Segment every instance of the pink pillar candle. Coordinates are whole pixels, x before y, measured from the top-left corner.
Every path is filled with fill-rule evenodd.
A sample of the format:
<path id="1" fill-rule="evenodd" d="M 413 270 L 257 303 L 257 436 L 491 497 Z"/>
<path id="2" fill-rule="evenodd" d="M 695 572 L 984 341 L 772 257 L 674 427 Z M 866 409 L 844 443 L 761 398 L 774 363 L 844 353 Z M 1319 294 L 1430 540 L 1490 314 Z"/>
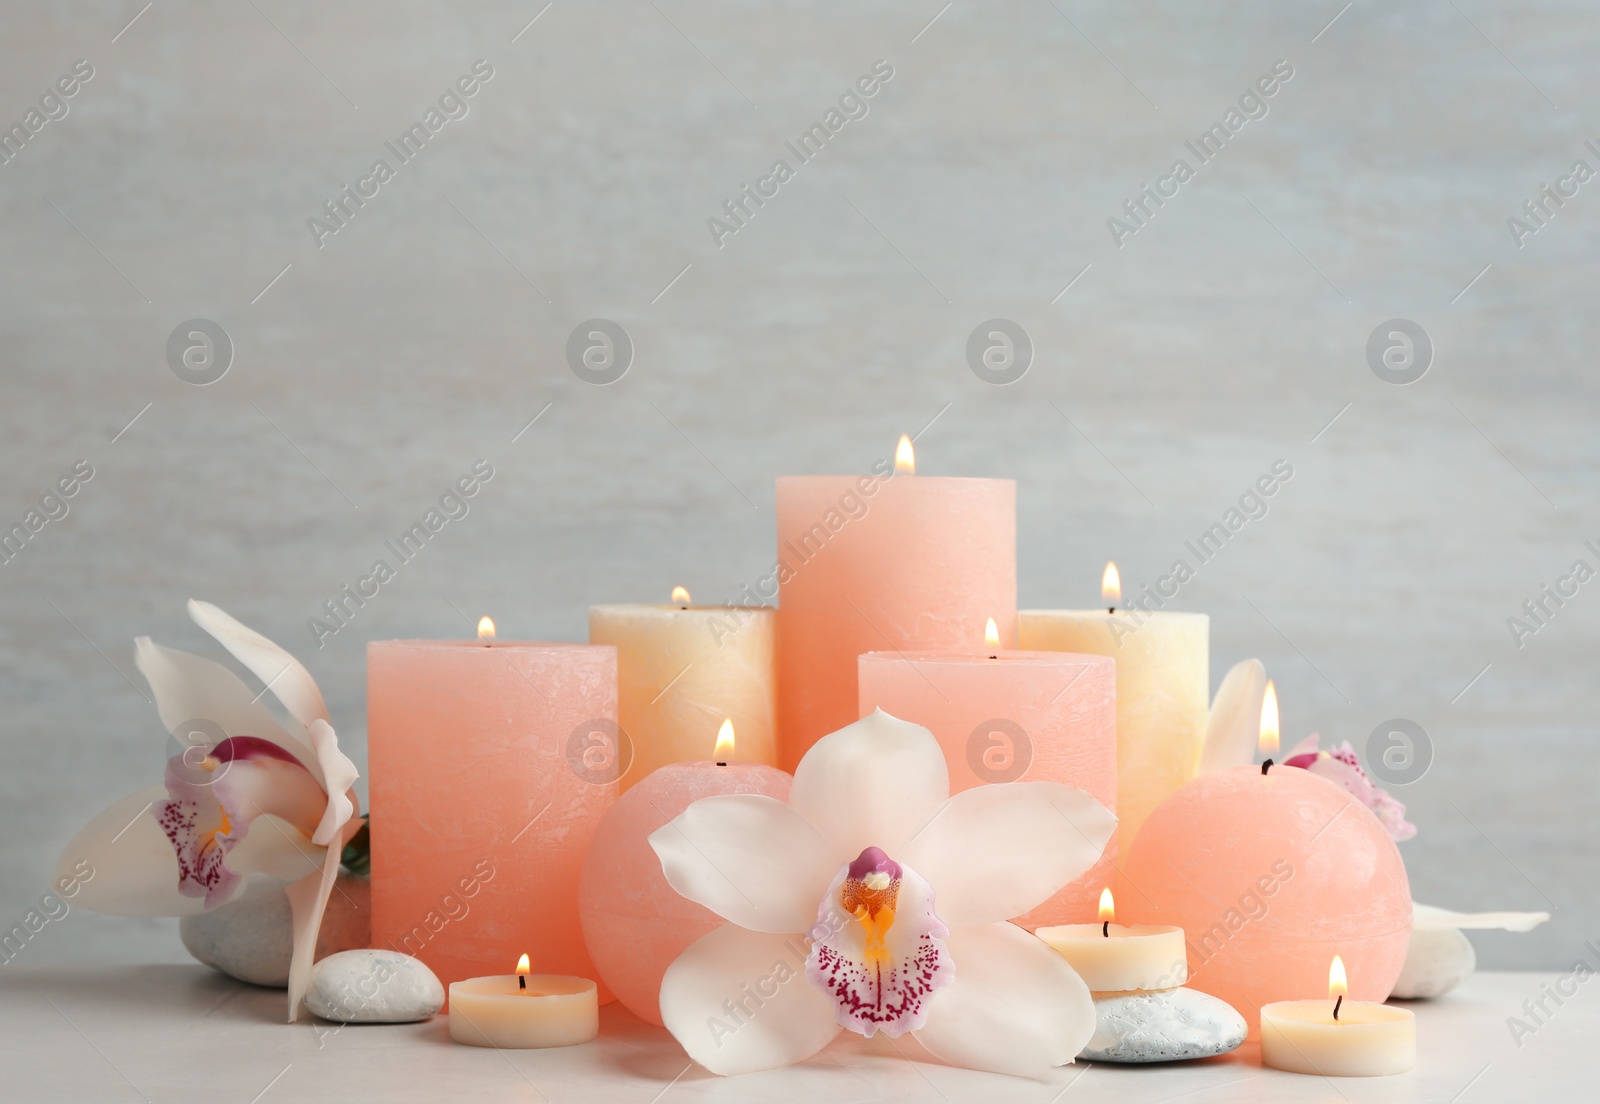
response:
<path id="1" fill-rule="evenodd" d="M 1181 925 L 1188 937 L 1189 986 L 1233 1004 L 1257 1033 L 1261 1006 L 1277 1000 L 1320 997 L 1327 991 L 1329 964 L 1336 953 L 1348 966 L 1351 999 L 1380 1002 L 1388 996 L 1406 958 L 1413 919 L 1409 885 L 1401 854 L 1376 817 L 1342 787 L 1302 769 L 1278 765 L 1263 776 L 1259 767 L 1234 767 L 1204 775 L 1176 791 L 1146 820 L 1122 871 L 1131 891 L 1118 899 L 1130 922 Z"/>
<path id="2" fill-rule="evenodd" d="M 420 957 L 445 984 L 502 971 L 526 950 L 537 972 L 593 977 L 595 973 L 582 939 L 577 902 L 579 872 L 591 835 L 616 795 L 616 651 L 611 646 L 472 641 L 377 641 L 368 647 L 368 748 L 372 826 L 372 944 Z"/>
<path id="3" fill-rule="evenodd" d="M 1117 807 L 1117 748 L 1114 663 L 1110 658 L 1055 652 L 997 651 L 991 655 L 920 652 L 871 652 L 859 658 L 859 713 L 867 717 L 875 708 L 930 729 L 945 752 L 952 794 L 980 784 L 1022 780 L 1058 782 L 1087 791 L 1115 814 Z M 1116 844 L 1114 835 L 1098 863 L 1080 878 L 1016 922 L 1029 929 L 1093 918 L 1102 888 L 1113 881 Z"/>
<path id="4" fill-rule="evenodd" d="M 588 948 L 602 980 L 629 1010 L 648 1023 L 662 1025 L 658 993 L 665 970 L 688 946 L 724 923 L 713 912 L 678 895 L 668 884 L 648 837 L 701 798 L 724 794 L 757 794 L 787 802 L 792 776 L 770 766 L 726 760 L 669 764 L 658 769 L 624 793 L 598 826 L 582 870 L 579 892 L 581 917 Z"/>
<path id="5" fill-rule="evenodd" d="M 816 739 L 858 720 L 857 657 L 868 651 L 907 649 L 963 649 L 983 639 L 985 620 L 994 617 L 1004 642 L 1016 638 L 1015 482 L 995 479 L 870 475 L 781 477 L 777 482 L 779 608 L 777 613 L 780 765 L 791 772 Z"/>

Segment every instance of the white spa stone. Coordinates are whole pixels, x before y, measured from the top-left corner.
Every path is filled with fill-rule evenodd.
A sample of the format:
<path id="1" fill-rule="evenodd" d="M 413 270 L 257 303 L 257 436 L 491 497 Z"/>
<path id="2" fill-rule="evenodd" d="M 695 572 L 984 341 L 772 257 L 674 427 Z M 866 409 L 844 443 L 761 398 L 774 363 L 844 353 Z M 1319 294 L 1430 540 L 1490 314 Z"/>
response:
<path id="1" fill-rule="evenodd" d="M 240 899 L 206 913 L 182 918 L 179 923 L 180 939 L 194 959 L 242 982 L 283 989 L 287 986 L 292 948 L 292 921 L 290 905 L 280 882 L 260 881 L 250 887 Z M 318 939 L 317 958 L 370 943 L 370 878 L 340 872 L 327 906 Z"/>
<path id="2" fill-rule="evenodd" d="M 433 972 L 420 960 L 391 950 L 364 949 L 344 951 L 327 957 L 314 966 L 305 1002 L 305 1009 L 324 1019 L 341 1023 L 403 1023 L 428 1019 L 445 1004 L 445 988 Z"/>
<path id="3" fill-rule="evenodd" d="M 1476 964 L 1475 950 L 1463 932 L 1456 928 L 1416 929 L 1412 932 L 1407 957 L 1390 996 L 1400 999 L 1426 999 L 1438 997 L 1454 989 L 1474 971 Z"/>
<path id="4" fill-rule="evenodd" d="M 1161 990 L 1095 994 L 1096 1031 L 1079 1056 L 1080 1060 L 1117 1063 L 1156 1063 L 1209 1057 L 1224 1054 L 1238 1047 L 1246 1038 L 1248 1028 L 1242 1016 L 1226 1002 L 1188 987 Z"/>

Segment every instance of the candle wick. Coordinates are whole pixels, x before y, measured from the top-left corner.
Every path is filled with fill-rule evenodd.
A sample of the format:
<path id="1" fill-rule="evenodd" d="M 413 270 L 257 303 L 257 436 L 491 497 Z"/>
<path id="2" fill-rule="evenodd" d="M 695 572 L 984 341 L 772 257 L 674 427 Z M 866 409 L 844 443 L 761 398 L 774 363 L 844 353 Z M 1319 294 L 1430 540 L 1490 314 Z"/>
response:
<path id="1" fill-rule="evenodd" d="M 1337 997 L 1333 1012 L 1333 1019 L 1337 1022 L 1339 1015 L 1340 1007 L 1342 1003 L 1342 993 Z"/>
<path id="2" fill-rule="evenodd" d="M 725 767 L 729 764 L 725 761 L 717 761 L 716 765 L 720 767 Z"/>
<path id="3" fill-rule="evenodd" d="M 1274 763 L 1273 759 L 1268 758 L 1261 764 L 1261 774 L 1264 776 L 1268 774 L 1268 770 Z"/>
<path id="4" fill-rule="evenodd" d="M 525 975 L 519 975 L 518 978 L 519 986 L 519 990 L 526 990 L 527 987 Z"/>
<path id="5" fill-rule="evenodd" d="M 1108 615 L 1114 615 L 1115 611 L 1115 606 L 1108 606 Z"/>
<path id="6" fill-rule="evenodd" d="M 1103 937 L 1109 938 L 1109 919 L 1103 921 Z"/>

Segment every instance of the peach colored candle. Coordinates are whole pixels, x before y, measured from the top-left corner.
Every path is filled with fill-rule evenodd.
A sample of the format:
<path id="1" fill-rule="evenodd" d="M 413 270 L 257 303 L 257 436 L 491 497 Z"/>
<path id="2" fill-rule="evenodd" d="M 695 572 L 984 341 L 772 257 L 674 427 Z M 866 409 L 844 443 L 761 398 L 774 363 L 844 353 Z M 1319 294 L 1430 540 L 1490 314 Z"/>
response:
<path id="1" fill-rule="evenodd" d="M 1011 480 L 915 476 L 908 441 L 903 440 L 900 473 L 889 479 L 886 465 L 867 476 L 796 476 L 777 479 L 779 609 L 778 614 L 779 765 L 791 771 L 816 739 L 858 720 L 857 657 L 866 652 L 903 649 L 969 649 L 981 638 L 986 617 L 994 617 L 1005 642 L 1016 638 L 1015 482 Z"/>
<path id="2" fill-rule="evenodd" d="M 678 588 L 682 601 L 664 605 L 601 605 L 589 607 L 589 642 L 616 646 L 618 654 L 619 721 L 631 744 L 631 762 L 619 782 L 624 792 L 667 763 L 704 759 L 722 719 L 731 718 L 738 733 L 738 759 L 770 765 L 776 761 L 776 712 L 774 654 L 774 610 L 766 608 L 693 607 L 686 590 Z"/>
<path id="3" fill-rule="evenodd" d="M 607 645 L 410 640 L 370 642 L 368 649 L 368 747 L 372 825 L 372 945 L 396 949 L 423 960 L 447 984 L 503 967 L 519 947 L 533 948 L 535 967 L 546 972 L 592 976 L 595 972 L 582 940 L 577 903 L 578 877 L 589 839 L 616 795 L 616 651 Z"/>
<path id="4" fill-rule="evenodd" d="M 1194 776 L 1209 714 L 1209 620 L 1207 615 L 1125 609 L 1112 614 L 1105 610 L 1023 610 L 1019 615 L 1019 647 L 1031 650 L 1049 650 L 1110 656 L 1115 660 L 1118 746 L 1119 855 L 1124 861 L 1145 819 L 1167 796 Z M 1120 584 L 1110 563 L 1101 587 L 1108 605 L 1120 600 Z"/>
<path id="5" fill-rule="evenodd" d="M 1083 789 L 1115 813 L 1117 808 L 1117 760 L 1113 662 L 1100 656 L 998 650 L 992 653 L 870 652 L 859 658 L 859 712 L 864 718 L 877 709 L 930 729 L 945 752 L 952 794 L 980 784 L 1016 781 L 1053 781 Z M 1016 922 L 1028 928 L 1060 924 L 1094 915 L 1101 888 L 1113 879 L 1115 850 L 1114 840 L 1093 868 Z"/>
<path id="6" fill-rule="evenodd" d="M 1375 816 L 1340 786 L 1304 770 L 1279 765 L 1264 775 L 1259 767 L 1234 767 L 1204 775 L 1178 790 L 1148 818 L 1122 871 L 1133 889 L 1120 902 L 1131 921 L 1180 925 L 1187 932 L 1191 986 L 1231 1003 L 1255 1029 L 1263 1005 L 1284 996 L 1324 991 L 1330 959 L 1338 952 L 1349 966 L 1354 999 L 1380 1002 L 1388 996 L 1405 960 L 1413 917 L 1408 880 L 1399 851 Z"/>
<path id="7" fill-rule="evenodd" d="M 719 741 L 712 760 L 667 764 L 623 794 L 602 821 L 592 840 L 580 882 L 580 909 L 587 946 L 604 983 L 631 1012 L 649 1023 L 660 1025 L 659 992 L 665 970 L 688 946 L 725 922 L 709 910 L 678 895 L 667 882 L 648 837 L 701 798 L 722 794 L 757 794 L 787 802 L 792 776 L 770 766 L 733 760 L 734 749 Z M 743 741 L 742 732 L 729 735 L 728 745 Z"/>

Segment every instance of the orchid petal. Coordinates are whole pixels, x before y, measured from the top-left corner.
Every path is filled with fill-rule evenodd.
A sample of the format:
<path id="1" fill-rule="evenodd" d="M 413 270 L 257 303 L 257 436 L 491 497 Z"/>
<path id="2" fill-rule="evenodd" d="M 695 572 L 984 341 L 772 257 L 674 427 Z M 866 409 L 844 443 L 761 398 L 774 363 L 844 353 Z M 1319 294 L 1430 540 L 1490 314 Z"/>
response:
<path id="1" fill-rule="evenodd" d="M 897 857 L 926 877 L 936 890 L 938 914 L 953 927 L 990 923 L 1025 914 L 1091 868 L 1101 858 L 1116 826 L 1116 817 L 1086 792 L 1057 783 L 1039 781 L 977 786 L 947 800 Z"/>
<path id="2" fill-rule="evenodd" d="M 717 795 L 694 802 L 681 814 L 648 837 L 669 883 L 681 896 L 701 904 L 727 920 L 756 932 L 791 933 L 804 931 L 813 924 L 817 902 L 824 895 L 838 862 L 819 830 L 785 803 L 761 795 Z"/>
<path id="3" fill-rule="evenodd" d="M 338 874 L 343 845 L 359 830 L 359 823 L 339 825 L 337 845 L 327 847 L 323 856 L 321 870 L 288 886 L 285 891 L 291 906 L 293 926 L 293 942 L 288 987 L 288 1023 L 296 1023 L 308 987 L 321 924 L 328 900 Z"/>
<path id="4" fill-rule="evenodd" d="M 954 971 L 944 940 L 949 931 L 934 910 L 933 890 L 921 875 L 875 848 L 868 848 L 856 861 L 841 867 L 818 911 L 813 943 L 806 964 L 807 980 L 830 995 L 839 1025 L 869 1038 L 880 1030 L 892 1038 L 924 1025 L 929 1006 L 938 991 L 951 983 Z"/>
<path id="5" fill-rule="evenodd" d="M 312 835 L 313 842 L 326 846 L 335 838 L 356 813 L 356 805 L 351 787 L 360 774 L 354 764 L 339 748 L 335 732 L 327 721 L 315 718 L 308 727 L 327 797 L 321 818 Z"/>
<path id="6" fill-rule="evenodd" d="M 136 638 L 135 663 L 151 687 L 162 722 L 181 742 L 193 743 L 190 733 L 177 731 L 182 725 L 201 720 L 219 727 L 223 736 L 254 736 L 281 745 L 310 769 L 314 769 L 315 755 L 305 741 L 289 733 L 235 673 L 220 664 L 190 653 L 155 644 L 147 637 Z M 215 744 L 217 733 L 195 733 Z"/>
<path id="7" fill-rule="evenodd" d="M 956 963 L 955 981 L 932 1001 L 927 1022 L 915 1035 L 928 1050 L 948 1064 L 1044 1080 L 1052 1068 L 1071 1063 L 1092 1037 L 1097 1019 L 1088 987 L 1064 959 L 1038 939 L 1008 922 L 953 929 L 947 944 Z"/>
<path id="8" fill-rule="evenodd" d="M 1229 670 L 1218 690 L 1212 705 L 1197 773 L 1202 775 L 1227 767 L 1252 764 L 1260 736 L 1261 712 L 1266 683 L 1265 669 L 1260 661 L 1254 658 L 1242 661 Z"/>
<path id="9" fill-rule="evenodd" d="M 300 662 L 283 648 L 210 603 L 191 599 L 188 608 L 191 618 L 220 643 L 240 662 L 267 685 L 288 711 L 302 726 L 309 728 L 314 720 L 328 721 L 328 713 L 321 693 L 312 677 Z"/>
<path id="10" fill-rule="evenodd" d="M 879 711 L 818 740 L 804 756 L 796 769 L 789 804 L 815 825 L 829 841 L 835 858 L 857 855 L 869 845 L 896 855 L 949 795 L 948 769 L 938 742 L 927 729 Z"/>
<path id="11" fill-rule="evenodd" d="M 1519 932 L 1529 931 L 1550 919 L 1550 913 L 1542 911 L 1534 912 L 1498 912 L 1464 913 L 1414 902 L 1414 931 L 1450 929 L 1480 930 L 1495 929 Z"/>
<path id="12" fill-rule="evenodd" d="M 1352 750 L 1347 746 L 1333 753 L 1319 756 L 1302 769 L 1338 784 L 1378 817 L 1390 837 L 1397 842 L 1413 838 L 1417 832 L 1416 826 L 1405 821 L 1405 805 L 1373 784 L 1360 767 Z"/>
<path id="13" fill-rule="evenodd" d="M 69 842 L 58 861 L 53 885 L 60 886 L 64 878 L 77 881 L 81 887 L 71 904 L 96 912 L 127 916 L 180 916 L 198 914 L 206 909 L 203 898 L 181 894 L 179 865 L 173 847 L 152 813 L 154 807 L 168 796 L 164 786 L 154 786 L 124 798 L 94 818 Z"/>
<path id="14" fill-rule="evenodd" d="M 716 1074 L 729 1075 L 783 1067 L 804 1060 L 824 1048 L 841 1030 L 834 1019 L 832 1000 L 804 979 L 806 947 L 802 937 L 752 932 L 729 923 L 691 944 L 668 968 L 661 982 L 660 1005 L 663 1023 L 694 1061 Z"/>

